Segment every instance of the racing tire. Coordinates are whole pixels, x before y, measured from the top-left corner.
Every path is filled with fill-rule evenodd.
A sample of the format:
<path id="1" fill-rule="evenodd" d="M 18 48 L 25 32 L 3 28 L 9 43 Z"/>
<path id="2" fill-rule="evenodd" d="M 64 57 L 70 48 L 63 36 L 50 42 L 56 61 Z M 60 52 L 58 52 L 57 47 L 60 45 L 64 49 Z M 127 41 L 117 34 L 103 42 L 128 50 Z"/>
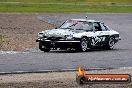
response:
<path id="1" fill-rule="evenodd" d="M 115 38 L 113 37 L 114 36 L 110 37 L 105 47 L 105 49 L 110 50 L 114 49 L 115 42 Z"/>
<path id="2" fill-rule="evenodd" d="M 52 49 L 49 48 L 46 48 L 40 41 L 39 43 L 39 48 L 41 51 L 48 52 Z"/>
<path id="3" fill-rule="evenodd" d="M 76 48 L 77 51 L 83 51 L 83 52 L 87 51 L 88 46 L 88 42 L 86 38 L 84 37 L 82 38 L 81 38 L 79 47 Z"/>

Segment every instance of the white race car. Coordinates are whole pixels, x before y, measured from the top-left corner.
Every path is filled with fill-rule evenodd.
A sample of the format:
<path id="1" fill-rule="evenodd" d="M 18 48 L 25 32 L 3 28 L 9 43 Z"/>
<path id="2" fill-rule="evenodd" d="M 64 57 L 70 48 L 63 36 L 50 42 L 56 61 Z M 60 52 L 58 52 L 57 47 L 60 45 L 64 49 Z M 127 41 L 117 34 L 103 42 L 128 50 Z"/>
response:
<path id="1" fill-rule="evenodd" d="M 48 52 L 52 49 L 70 49 L 80 51 L 85 51 L 90 48 L 94 48 L 98 47 L 106 49 L 113 49 L 115 44 L 116 43 L 121 39 L 118 32 L 114 30 L 111 29 L 103 23 L 99 21 L 83 19 L 72 19 L 65 21 L 61 26 L 55 29 L 50 30 L 46 30 L 38 33 L 38 37 L 36 41 L 37 42 L 39 42 L 39 48 L 41 51 Z"/>

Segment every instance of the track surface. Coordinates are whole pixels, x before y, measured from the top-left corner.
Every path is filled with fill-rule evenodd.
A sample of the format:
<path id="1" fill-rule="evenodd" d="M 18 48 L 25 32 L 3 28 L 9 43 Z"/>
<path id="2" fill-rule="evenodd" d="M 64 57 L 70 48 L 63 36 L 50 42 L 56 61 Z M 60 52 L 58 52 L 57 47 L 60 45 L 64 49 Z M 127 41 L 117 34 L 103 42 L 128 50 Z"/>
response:
<path id="1" fill-rule="evenodd" d="M 122 40 L 116 45 L 114 50 L 91 50 L 87 52 L 78 52 L 60 51 L 52 51 L 48 53 L 46 53 L 42 52 L 37 49 L 32 49 L 28 51 L 22 52 L 6 52 L 0 51 L 0 72 L 4 72 L 23 71 L 30 71 L 49 70 L 68 69 L 75 69 L 78 65 L 82 65 L 86 67 L 87 68 L 108 68 L 127 67 L 132 67 L 132 15 L 131 13 L 123 14 L 105 14 L 101 13 L 103 14 L 52 14 L 46 16 L 40 15 L 37 17 L 41 20 L 47 21 L 54 24 L 55 22 L 58 26 L 58 24 L 66 19 L 73 18 L 85 18 L 86 15 L 87 15 L 89 20 L 90 19 L 100 20 L 107 24 L 108 25 L 113 29 L 117 30 L 120 33 Z"/>

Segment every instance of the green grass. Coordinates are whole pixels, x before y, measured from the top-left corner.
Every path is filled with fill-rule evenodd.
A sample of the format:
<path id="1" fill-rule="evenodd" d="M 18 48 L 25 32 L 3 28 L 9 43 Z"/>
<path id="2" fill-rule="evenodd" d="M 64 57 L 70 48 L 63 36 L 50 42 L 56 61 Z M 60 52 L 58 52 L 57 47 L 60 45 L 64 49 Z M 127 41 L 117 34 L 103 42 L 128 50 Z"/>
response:
<path id="1" fill-rule="evenodd" d="M 0 4 L 0 12 L 44 12 L 59 13 L 57 12 L 65 13 L 69 13 L 84 12 L 94 12 L 92 13 L 101 12 L 110 12 L 119 13 L 123 12 L 127 13 L 128 12 L 132 12 L 132 7 L 130 6 L 123 6 L 125 7 L 119 6 L 107 6 L 101 5 L 103 6 L 93 5 L 66 5 L 62 4 L 64 5 L 59 4 L 61 5 L 51 4 L 43 4 L 45 5 L 41 4 Z"/>
<path id="2" fill-rule="evenodd" d="M 132 12 L 132 0 L 0 0 L 0 2 L 3 2 L 5 3 L 2 3 L 0 3 L 0 12 L 40 12 L 57 13 L 79 13 L 83 12 L 86 13 L 90 12 L 95 13 L 105 13 L 103 12 L 110 13 L 108 12 L 117 13 L 127 13 Z M 18 3 L 10 3 L 11 2 L 20 2 Z M 124 5 L 128 5 L 129 6 L 124 6 Z M 9 2 L 7 3 L 6 4 L 5 2 Z"/>
<path id="3" fill-rule="evenodd" d="M 103 2 L 107 3 L 111 2 L 118 3 L 132 3 L 132 0 L 0 0 L 0 2 L 21 2 L 32 3 L 30 2 L 35 3 L 73 3 L 77 2 L 78 3 L 92 3 L 90 2 L 95 3 L 105 3 Z"/>

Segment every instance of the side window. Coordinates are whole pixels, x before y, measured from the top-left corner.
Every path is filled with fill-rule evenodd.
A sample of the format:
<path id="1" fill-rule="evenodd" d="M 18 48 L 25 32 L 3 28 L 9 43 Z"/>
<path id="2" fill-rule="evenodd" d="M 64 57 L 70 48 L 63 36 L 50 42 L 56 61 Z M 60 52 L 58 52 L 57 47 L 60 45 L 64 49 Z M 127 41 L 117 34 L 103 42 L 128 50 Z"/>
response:
<path id="1" fill-rule="evenodd" d="M 94 26 L 95 31 L 102 31 L 102 29 L 99 23 L 97 21 L 96 23 L 95 21 Z"/>
<path id="2" fill-rule="evenodd" d="M 109 30 L 103 23 L 99 24 L 101 25 L 102 31 L 108 31 Z"/>
<path id="3" fill-rule="evenodd" d="M 83 29 L 88 31 L 92 31 L 93 27 L 92 23 L 90 22 L 83 22 Z"/>
<path id="4" fill-rule="evenodd" d="M 108 26 L 104 25 L 103 25 L 107 31 L 110 30 Z"/>
<path id="5" fill-rule="evenodd" d="M 101 22 L 100 24 L 102 31 L 107 31 L 103 24 Z"/>
<path id="6" fill-rule="evenodd" d="M 79 30 L 83 30 L 83 22 L 78 22 L 74 27 L 74 29 Z"/>

